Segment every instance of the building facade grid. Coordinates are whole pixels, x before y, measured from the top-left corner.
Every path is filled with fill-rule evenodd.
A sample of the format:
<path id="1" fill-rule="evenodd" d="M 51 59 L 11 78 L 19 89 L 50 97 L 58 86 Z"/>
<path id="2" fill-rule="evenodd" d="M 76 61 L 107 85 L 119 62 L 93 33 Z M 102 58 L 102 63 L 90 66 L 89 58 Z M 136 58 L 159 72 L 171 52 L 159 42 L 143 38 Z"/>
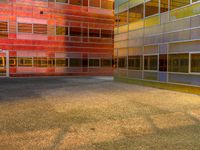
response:
<path id="1" fill-rule="evenodd" d="M 7 73 L 6 60 L 9 59 L 9 76 L 23 76 L 46 75 L 112 75 L 113 39 L 114 21 L 113 0 L 34 0 L 0 0 L 0 49 L 9 52 L 9 57 L 6 57 L 5 52 L 1 51 L 0 54 L 0 76 L 3 76 Z"/>
<path id="2" fill-rule="evenodd" d="M 115 75 L 120 77 L 154 81 L 163 82 L 168 82 L 182 84 L 187 84 L 200 86 L 200 0 L 130 0 L 117 6 L 115 14 L 115 37 L 114 42 L 115 48 L 114 52 L 116 63 Z"/>

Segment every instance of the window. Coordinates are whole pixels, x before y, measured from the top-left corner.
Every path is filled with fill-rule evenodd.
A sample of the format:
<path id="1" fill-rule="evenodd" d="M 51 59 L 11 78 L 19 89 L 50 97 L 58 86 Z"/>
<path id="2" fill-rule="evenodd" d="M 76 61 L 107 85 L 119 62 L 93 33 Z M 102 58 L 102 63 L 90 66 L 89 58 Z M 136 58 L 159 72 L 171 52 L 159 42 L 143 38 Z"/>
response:
<path id="1" fill-rule="evenodd" d="M 191 72 L 196 73 L 200 73 L 200 54 L 191 54 Z"/>
<path id="2" fill-rule="evenodd" d="M 140 20 L 129 24 L 129 30 L 134 30 L 139 29 L 144 27 L 144 20 Z"/>
<path id="3" fill-rule="evenodd" d="M 56 67 L 68 67 L 68 59 L 66 58 L 56 58 Z"/>
<path id="4" fill-rule="evenodd" d="M 100 37 L 100 29 L 89 29 L 89 36 L 92 37 Z"/>
<path id="5" fill-rule="evenodd" d="M 70 4 L 75 5 L 80 5 L 78 6 L 82 5 L 82 0 L 70 0 Z"/>
<path id="6" fill-rule="evenodd" d="M 47 34 L 47 25 L 45 24 L 33 24 L 33 33 L 36 34 Z"/>
<path id="7" fill-rule="evenodd" d="M 55 58 L 48 58 L 48 67 L 55 67 Z"/>
<path id="8" fill-rule="evenodd" d="M 35 57 L 34 60 L 34 66 L 37 67 L 47 67 L 47 58 L 45 57 Z"/>
<path id="9" fill-rule="evenodd" d="M 8 37 L 8 33 L 4 32 L 0 32 L 0 38 L 7 38 Z"/>
<path id="10" fill-rule="evenodd" d="M 88 66 L 88 59 L 87 58 L 83 58 L 82 61 L 82 67 L 87 68 Z"/>
<path id="11" fill-rule="evenodd" d="M 82 35 L 81 32 L 81 28 L 79 27 L 70 27 L 70 36 L 81 36 Z"/>
<path id="12" fill-rule="evenodd" d="M 56 2 L 63 3 L 68 3 L 68 0 L 56 0 Z"/>
<path id="13" fill-rule="evenodd" d="M 189 5 L 180 9 L 177 9 L 170 12 L 170 19 L 173 20 L 181 18 L 188 17 L 196 15 L 199 15 L 200 13 L 200 11 L 198 11 L 200 7 L 200 3 L 195 3 L 197 4 Z"/>
<path id="14" fill-rule="evenodd" d="M 0 32 L 8 32 L 8 23 L 6 22 L 0 22 Z"/>
<path id="15" fill-rule="evenodd" d="M 142 56 L 130 56 L 128 59 L 128 68 L 132 70 L 142 70 Z"/>
<path id="16" fill-rule="evenodd" d="M 88 28 L 82 28 L 82 34 L 84 37 L 88 37 Z"/>
<path id="17" fill-rule="evenodd" d="M 118 67 L 121 68 L 126 68 L 127 64 L 126 59 L 126 57 L 122 57 L 118 58 Z"/>
<path id="18" fill-rule="evenodd" d="M 8 37 L 8 23 L 6 22 L 0 22 L 0 38 L 4 38 Z"/>
<path id="19" fill-rule="evenodd" d="M 113 67 L 116 68 L 117 68 L 117 57 L 115 57 L 113 61 Z"/>
<path id="20" fill-rule="evenodd" d="M 10 67 L 15 67 L 17 63 L 16 62 L 16 57 L 10 57 L 9 59 L 9 63 Z"/>
<path id="21" fill-rule="evenodd" d="M 168 10 L 169 5 L 168 0 L 161 0 L 160 3 L 160 11 L 161 13 L 169 11 Z"/>
<path id="22" fill-rule="evenodd" d="M 100 7 L 100 0 L 89 0 L 90 7 Z"/>
<path id="23" fill-rule="evenodd" d="M 81 67 L 82 65 L 82 59 L 80 58 L 70 58 L 70 67 Z"/>
<path id="24" fill-rule="evenodd" d="M 128 23 L 128 19 L 127 15 L 128 17 L 128 12 L 126 11 L 123 12 L 118 14 L 118 23 L 119 25 L 123 25 Z"/>
<path id="25" fill-rule="evenodd" d="M 113 31 L 111 30 L 106 30 L 102 29 L 101 32 L 101 37 L 104 38 L 112 38 L 113 34 Z"/>
<path id="26" fill-rule="evenodd" d="M 165 54 L 161 55 L 159 55 L 159 71 L 161 71 L 166 72 L 167 70 L 167 55 Z"/>
<path id="27" fill-rule="evenodd" d="M 4 75 L 6 72 L 5 66 L 6 64 L 6 58 L 4 57 L 0 57 L 0 76 Z"/>
<path id="28" fill-rule="evenodd" d="M 110 59 L 101 59 L 101 67 L 112 67 L 112 60 Z"/>
<path id="29" fill-rule="evenodd" d="M 88 6 L 88 1 L 90 0 L 84 0 L 82 1 L 83 5 L 84 6 Z"/>
<path id="30" fill-rule="evenodd" d="M 170 8 L 171 10 L 185 6 L 190 4 L 190 0 L 170 0 Z"/>
<path id="31" fill-rule="evenodd" d="M 170 54 L 169 57 L 169 65 L 168 69 L 169 67 L 169 72 L 175 72 L 188 73 L 189 71 L 189 54 Z"/>
<path id="32" fill-rule="evenodd" d="M 45 24 L 32 24 L 22 23 L 18 23 L 18 32 L 21 33 L 27 33 L 42 34 L 47 34 L 47 25 Z"/>
<path id="33" fill-rule="evenodd" d="M 111 1 L 105 0 L 101 0 L 101 8 L 113 10 L 113 2 Z"/>
<path id="34" fill-rule="evenodd" d="M 158 15 L 154 16 L 153 16 L 146 18 L 144 23 L 145 27 L 153 26 L 156 25 L 160 24 L 160 16 Z"/>
<path id="35" fill-rule="evenodd" d="M 19 57 L 18 60 L 18 66 L 23 67 L 32 67 L 33 63 L 33 59 L 30 57 Z"/>
<path id="36" fill-rule="evenodd" d="M 155 56 L 145 56 L 144 59 L 144 70 L 148 70 L 157 71 L 158 65 L 158 56 L 157 55 Z"/>
<path id="37" fill-rule="evenodd" d="M 68 27 L 58 26 L 56 26 L 56 35 L 68 35 Z"/>
<path id="38" fill-rule="evenodd" d="M 129 23 L 137 21 L 144 18 L 144 4 L 140 4 L 140 5 L 133 7 L 129 9 Z"/>
<path id="39" fill-rule="evenodd" d="M 92 67 L 99 67 L 100 65 L 100 60 L 98 59 L 89 59 L 89 66 Z"/>
<path id="40" fill-rule="evenodd" d="M 18 32 L 21 33 L 32 33 L 32 24 L 20 23 L 18 23 Z"/>
<path id="41" fill-rule="evenodd" d="M 147 17 L 153 15 L 158 14 L 159 10 L 159 0 L 151 0 L 145 3 L 145 17 Z"/>
<path id="42" fill-rule="evenodd" d="M 6 62 L 5 57 L 0 57 L 0 67 L 4 67 Z"/>

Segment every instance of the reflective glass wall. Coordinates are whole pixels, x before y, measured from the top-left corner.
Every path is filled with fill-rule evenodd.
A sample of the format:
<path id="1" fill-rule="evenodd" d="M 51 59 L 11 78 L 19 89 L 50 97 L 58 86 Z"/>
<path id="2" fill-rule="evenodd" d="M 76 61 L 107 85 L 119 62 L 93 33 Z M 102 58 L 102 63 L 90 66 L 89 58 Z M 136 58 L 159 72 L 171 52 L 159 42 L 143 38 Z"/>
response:
<path id="1" fill-rule="evenodd" d="M 114 43 L 115 49 L 114 56 L 115 54 L 116 67 L 115 72 L 116 76 L 128 78 L 150 80 L 162 82 L 171 82 L 176 83 L 197 85 L 200 86 L 200 68 L 199 64 L 200 44 L 200 0 L 128 0 L 116 6 L 115 18 L 115 36 Z"/>
<path id="2" fill-rule="evenodd" d="M 114 23 L 114 13 L 113 8 L 114 4 L 114 0 L 24 0 L 0 0 L 0 48 L 9 52 L 10 72 L 11 76 L 40 75 L 112 75 L 113 71 L 112 66 L 113 51 Z M 0 66 L 5 67 L 5 58 L 0 56 Z"/>

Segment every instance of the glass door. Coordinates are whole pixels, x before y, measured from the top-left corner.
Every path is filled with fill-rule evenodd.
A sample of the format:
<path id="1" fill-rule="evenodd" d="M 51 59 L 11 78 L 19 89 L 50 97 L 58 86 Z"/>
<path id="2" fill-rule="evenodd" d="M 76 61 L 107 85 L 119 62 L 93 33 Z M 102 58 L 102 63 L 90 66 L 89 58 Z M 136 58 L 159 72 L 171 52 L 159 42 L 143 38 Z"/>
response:
<path id="1" fill-rule="evenodd" d="M 0 51 L 0 52 L 0 77 L 8 77 L 9 75 L 9 62 L 8 59 L 9 61 L 8 52 L 2 51 Z"/>

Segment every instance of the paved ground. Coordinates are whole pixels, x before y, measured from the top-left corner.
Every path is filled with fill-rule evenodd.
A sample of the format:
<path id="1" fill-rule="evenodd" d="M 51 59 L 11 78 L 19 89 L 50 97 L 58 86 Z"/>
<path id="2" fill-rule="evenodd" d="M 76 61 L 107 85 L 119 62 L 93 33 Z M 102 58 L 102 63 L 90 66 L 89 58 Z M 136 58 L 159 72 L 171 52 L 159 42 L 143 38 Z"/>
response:
<path id="1" fill-rule="evenodd" d="M 56 149 L 83 150 L 91 150 L 95 149 L 104 150 L 127 150 L 140 149 L 144 150 L 153 149 L 168 149 L 170 150 L 179 149 L 183 150 L 194 149 L 200 150 L 200 96 L 157 89 L 113 82 L 110 78 L 80 78 L 55 77 L 51 78 L 32 78 L 0 79 L 0 150 L 24 149 L 33 150 L 48 149 L 52 150 Z"/>

